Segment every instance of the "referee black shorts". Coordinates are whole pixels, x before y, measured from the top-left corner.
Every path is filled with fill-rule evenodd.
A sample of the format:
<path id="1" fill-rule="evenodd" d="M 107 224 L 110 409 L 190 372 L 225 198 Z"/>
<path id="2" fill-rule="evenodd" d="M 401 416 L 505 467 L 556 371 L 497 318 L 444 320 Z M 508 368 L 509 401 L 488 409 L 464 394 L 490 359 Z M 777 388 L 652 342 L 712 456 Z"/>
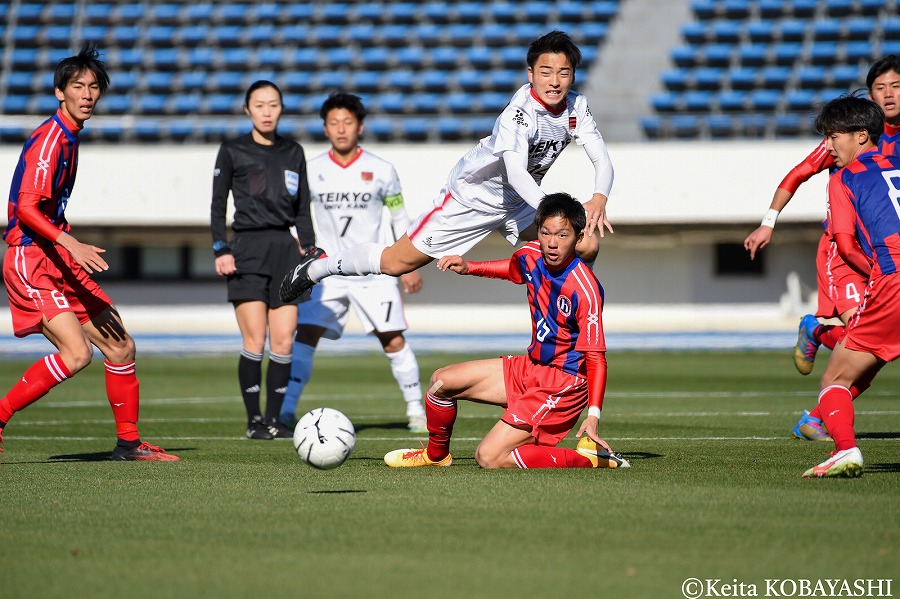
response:
<path id="1" fill-rule="evenodd" d="M 296 305 L 302 298 L 286 304 L 279 298 L 279 288 L 284 277 L 301 259 L 296 239 L 288 231 L 274 230 L 235 233 L 231 245 L 232 254 L 235 260 L 236 272 L 227 278 L 228 302 L 253 301 L 262 301 L 270 308 L 276 308 L 286 305 Z"/>

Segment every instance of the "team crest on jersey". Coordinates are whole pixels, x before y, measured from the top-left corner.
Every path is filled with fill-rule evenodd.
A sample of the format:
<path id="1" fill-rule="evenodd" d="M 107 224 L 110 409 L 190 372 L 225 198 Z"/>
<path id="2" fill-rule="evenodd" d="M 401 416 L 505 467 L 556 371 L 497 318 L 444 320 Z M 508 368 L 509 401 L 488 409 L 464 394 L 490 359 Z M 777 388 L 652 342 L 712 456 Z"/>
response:
<path id="1" fill-rule="evenodd" d="M 299 174 L 296 172 L 288 170 L 284 170 L 284 176 L 285 184 L 288 191 L 291 195 L 296 195 L 298 191 L 299 187 Z"/>
<path id="2" fill-rule="evenodd" d="M 571 130 L 575 130 L 577 125 L 577 117 L 574 116 L 570 116 L 568 120 L 569 124 L 569 129 Z"/>
<path id="3" fill-rule="evenodd" d="M 373 172 L 369 171 L 364 171 L 362 172 L 361 173 L 361 177 L 362 181 L 367 182 L 372 182 L 374 177 Z"/>
<path id="4" fill-rule="evenodd" d="M 518 125 L 528 127 L 528 123 L 525 121 L 524 114 L 521 110 L 517 109 L 515 114 L 512 120 Z"/>
<path id="5" fill-rule="evenodd" d="M 571 310 L 572 306 L 570 300 L 566 296 L 560 295 L 557 299 L 557 308 L 563 315 L 567 317 L 571 314 Z"/>

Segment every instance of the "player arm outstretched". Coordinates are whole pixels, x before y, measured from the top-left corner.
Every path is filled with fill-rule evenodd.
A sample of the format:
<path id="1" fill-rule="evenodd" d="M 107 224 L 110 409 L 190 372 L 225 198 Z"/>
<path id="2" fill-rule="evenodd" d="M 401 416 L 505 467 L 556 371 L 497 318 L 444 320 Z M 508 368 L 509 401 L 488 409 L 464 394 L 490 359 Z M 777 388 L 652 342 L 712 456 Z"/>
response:
<path id="1" fill-rule="evenodd" d="M 39 209 L 39 203 L 49 199 L 36 194 L 26 194 L 20 194 L 15 215 L 21 223 L 34 231 L 38 235 L 59 245 L 69 252 L 75 261 L 89 273 L 108 270 L 109 266 L 105 260 L 99 255 L 106 250 L 95 246 L 82 243 L 69 234 L 57 228 Z"/>
<path id="2" fill-rule="evenodd" d="M 594 185 L 594 192 L 590 200 L 584 203 L 587 220 L 585 231 L 588 236 L 593 236 L 595 227 L 600 236 L 604 238 L 604 229 L 615 233 L 608 219 L 607 210 L 607 203 L 614 179 L 614 171 L 605 142 L 601 138 L 592 141 L 586 142 L 583 147 L 594 167 L 595 176 Z"/>
<path id="3" fill-rule="evenodd" d="M 506 280 L 521 284 L 523 280 L 515 258 L 511 258 L 507 260 L 479 261 L 467 261 L 457 254 L 440 258 L 437 264 L 438 269 L 443 271 L 450 270 L 459 274 Z"/>
<path id="4" fill-rule="evenodd" d="M 584 354 L 587 368 L 588 390 L 588 415 L 582 423 L 576 434 L 576 438 L 581 438 L 583 434 L 587 434 L 592 440 L 609 450 L 609 446 L 598 434 L 600 416 L 604 399 L 607 379 L 607 363 L 604 351 L 588 351 Z"/>
<path id="5" fill-rule="evenodd" d="M 776 220 L 781 211 L 785 208 L 801 184 L 805 182 L 818 173 L 835 166 L 834 161 L 825 146 L 825 139 L 816 148 L 816 149 L 786 175 L 776 190 L 768 210 L 763 218 L 761 225 L 750 234 L 744 241 L 744 246 L 750 253 L 751 260 L 755 258 L 756 252 L 767 246 L 771 241 Z"/>

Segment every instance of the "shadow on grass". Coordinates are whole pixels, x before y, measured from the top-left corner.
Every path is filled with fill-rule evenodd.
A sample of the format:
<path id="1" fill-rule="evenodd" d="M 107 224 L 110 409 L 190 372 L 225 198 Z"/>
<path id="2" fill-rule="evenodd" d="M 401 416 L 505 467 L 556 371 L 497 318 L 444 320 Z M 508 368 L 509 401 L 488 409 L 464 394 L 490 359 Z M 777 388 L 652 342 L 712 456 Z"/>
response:
<path id="1" fill-rule="evenodd" d="M 391 430 L 400 430 L 408 432 L 407 424 L 402 422 L 385 422 L 383 423 L 371 423 L 358 425 L 354 424 L 357 433 L 368 429 Z"/>
<path id="2" fill-rule="evenodd" d="M 662 454 L 659 454 L 647 452 L 621 452 L 621 455 L 626 458 L 630 462 L 636 460 L 653 459 L 666 457 Z"/>
<path id="3" fill-rule="evenodd" d="M 102 452 L 83 453 L 73 454 L 63 454 L 48 457 L 47 462 L 51 463 L 62 462 L 90 462 L 111 461 L 111 451 L 104 451 Z M 169 448 L 166 452 L 181 456 L 180 454 L 187 451 L 194 451 L 194 448 Z"/>
<path id="4" fill-rule="evenodd" d="M 866 464 L 864 468 L 865 473 L 869 474 L 894 473 L 900 473 L 900 463 L 888 463 Z"/>
<path id="5" fill-rule="evenodd" d="M 347 494 L 364 493 L 369 492 L 365 490 L 353 489 L 348 489 L 346 490 L 329 490 L 309 491 L 308 494 Z"/>
<path id="6" fill-rule="evenodd" d="M 854 436 L 858 439 L 877 439 L 881 440 L 886 439 L 900 439 L 900 432 L 873 432 L 861 433 L 857 432 Z"/>

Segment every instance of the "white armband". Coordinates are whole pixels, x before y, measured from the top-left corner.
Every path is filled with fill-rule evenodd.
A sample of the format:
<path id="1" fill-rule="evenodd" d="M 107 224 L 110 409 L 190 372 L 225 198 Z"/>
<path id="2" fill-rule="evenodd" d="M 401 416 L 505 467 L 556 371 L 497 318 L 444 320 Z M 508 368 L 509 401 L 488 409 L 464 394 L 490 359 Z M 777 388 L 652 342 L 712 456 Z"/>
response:
<path id="1" fill-rule="evenodd" d="M 779 214 L 779 211 L 774 209 L 769 209 L 762 220 L 761 225 L 769 227 L 774 228 L 777 218 Z"/>
<path id="2" fill-rule="evenodd" d="M 588 408 L 588 417 L 592 417 L 591 416 L 595 417 L 599 419 L 601 414 L 601 408 L 594 406 L 592 406 Z"/>

